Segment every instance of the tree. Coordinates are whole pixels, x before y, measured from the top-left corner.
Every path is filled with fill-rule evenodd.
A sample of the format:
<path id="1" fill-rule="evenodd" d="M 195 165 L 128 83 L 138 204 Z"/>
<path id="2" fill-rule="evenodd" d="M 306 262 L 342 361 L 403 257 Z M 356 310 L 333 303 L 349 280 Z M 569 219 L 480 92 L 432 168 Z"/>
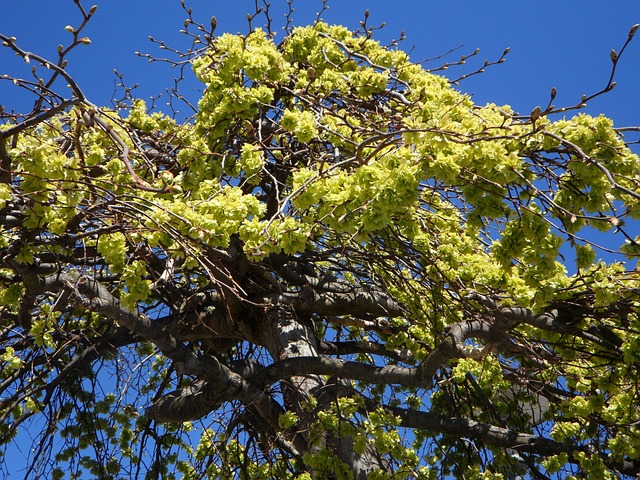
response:
<path id="1" fill-rule="evenodd" d="M 55 62 L 24 50 L 17 40 L 0 34 L 3 44 L 33 66 L 34 79 L 10 78 L 17 86 L 36 94 L 34 110 L 24 114 L 4 108 L 0 133 L 0 359 L 0 444 L 8 445 L 28 429 L 34 442 L 26 477 L 90 474 L 100 478 L 381 478 L 568 478 L 615 478 L 640 474 L 640 358 L 639 279 L 624 263 L 598 261 L 593 228 L 607 233 L 607 249 L 637 259 L 640 247 L 633 233 L 640 215 L 640 161 L 608 118 L 580 114 L 560 119 L 611 88 L 619 54 L 612 52 L 612 78 L 603 90 L 568 108 L 549 105 L 524 116 L 494 104 L 478 106 L 445 79 L 412 62 L 403 50 L 378 43 L 366 18 L 358 32 L 319 22 L 307 27 L 286 26 L 287 38 L 275 44 L 270 29 L 252 28 L 246 35 L 214 34 L 215 20 L 207 27 L 189 17 L 184 27 L 195 43 L 175 64 L 190 65 L 205 87 L 193 117 L 184 121 L 149 110 L 129 89 L 115 110 L 94 106 L 65 69 L 67 52 L 89 40 L 80 33 L 94 11 L 76 3 L 85 18 Z M 55 90 L 60 80 L 70 85 L 67 96 Z"/>

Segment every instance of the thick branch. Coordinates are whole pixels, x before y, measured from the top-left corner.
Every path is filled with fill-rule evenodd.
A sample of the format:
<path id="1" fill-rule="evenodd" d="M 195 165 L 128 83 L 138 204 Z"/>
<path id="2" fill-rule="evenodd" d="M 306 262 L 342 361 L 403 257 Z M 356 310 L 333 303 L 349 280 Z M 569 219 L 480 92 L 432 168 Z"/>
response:
<path id="1" fill-rule="evenodd" d="M 540 329 L 568 335 L 573 335 L 590 341 L 606 349 L 619 351 L 619 344 L 622 342 L 612 333 L 607 336 L 606 332 L 597 332 L 585 331 L 573 325 L 581 318 L 579 315 L 569 315 L 563 310 L 554 308 L 542 313 L 538 314 L 527 308 L 521 307 L 499 307 L 494 300 L 484 295 L 477 293 L 473 293 L 467 298 L 475 300 L 484 305 L 494 312 L 497 321 L 507 322 L 508 325 L 513 325 L 517 323 L 525 323 Z M 602 335 L 603 339 L 598 334 Z"/>
<path id="2" fill-rule="evenodd" d="M 284 411 L 280 405 L 263 391 L 243 378 L 243 374 L 250 374 L 256 369 L 257 365 L 247 364 L 236 365 L 234 371 L 229 367 L 213 359 L 209 362 L 210 368 L 207 377 L 197 381 L 191 386 L 176 390 L 164 396 L 158 400 L 146 410 L 145 416 L 158 422 L 183 422 L 200 419 L 226 402 L 238 400 L 251 407 L 269 424 L 272 429 L 278 430 L 278 420 Z"/>
<path id="3" fill-rule="evenodd" d="M 401 426 L 416 429 L 422 429 L 453 436 L 457 438 L 470 438 L 491 445 L 504 448 L 510 448 L 522 452 L 532 453 L 544 456 L 554 455 L 561 453 L 570 453 L 581 449 L 576 446 L 554 441 L 554 440 L 485 423 L 458 417 L 449 417 L 429 412 L 418 411 L 388 406 L 383 406 L 385 410 L 400 418 Z"/>
<path id="4" fill-rule="evenodd" d="M 253 377 L 263 387 L 291 376 L 310 375 L 326 375 L 378 384 L 393 384 L 430 389 L 433 385 L 433 379 L 438 369 L 444 366 L 450 359 L 473 356 L 475 352 L 464 346 L 464 341 L 470 338 L 482 338 L 488 340 L 496 340 L 497 334 L 493 326 L 486 322 L 481 321 L 459 322 L 450 326 L 446 337 L 429 355 L 418 367 L 409 368 L 392 365 L 381 367 L 350 361 L 320 357 L 306 357 L 286 358 L 269 366 Z"/>
<path id="5" fill-rule="evenodd" d="M 426 378 L 433 378 L 438 370 L 450 360 L 455 358 L 476 357 L 485 355 L 488 351 L 482 350 L 482 351 L 465 346 L 466 339 L 475 338 L 482 339 L 491 342 L 506 342 L 504 330 L 499 322 L 491 323 L 480 320 L 460 322 L 448 327 L 447 334 L 443 341 L 431 352 L 419 367 L 422 371 L 422 375 Z"/>
<path id="6" fill-rule="evenodd" d="M 299 292 L 290 292 L 268 295 L 262 298 L 262 303 L 285 304 L 291 305 L 299 312 L 311 312 L 323 315 L 350 315 L 370 317 L 384 316 L 389 317 L 396 317 L 402 315 L 402 309 L 390 296 L 383 292 L 359 287 L 354 287 L 351 291 L 339 292 L 326 292 L 320 293 L 309 287 L 303 289 Z"/>
<path id="7" fill-rule="evenodd" d="M 252 378 L 257 384 L 265 387 L 276 382 L 293 376 L 314 375 L 328 375 L 346 379 L 357 380 L 377 384 L 395 384 L 414 387 L 431 388 L 433 379 L 424 377 L 420 367 L 412 368 L 393 366 L 378 367 L 357 362 L 321 357 L 295 357 L 281 360 L 267 367 Z"/>
<path id="8" fill-rule="evenodd" d="M 211 364 L 208 380 L 200 380 L 189 386 L 174 391 L 157 400 L 145 412 L 146 416 L 159 422 L 182 422 L 194 420 L 201 418 L 210 412 L 216 409 L 223 403 L 237 398 L 243 389 L 243 381 L 240 376 L 214 360 Z"/>
<path id="9" fill-rule="evenodd" d="M 415 361 L 415 359 L 408 349 L 397 350 L 389 350 L 384 344 L 367 341 L 355 341 L 335 342 L 321 341 L 318 348 L 320 352 L 326 355 L 345 355 L 361 353 L 378 355 L 388 357 L 398 361 L 411 362 Z"/>
<path id="10" fill-rule="evenodd" d="M 588 447 L 559 442 L 551 439 L 531 434 L 523 433 L 510 429 L 459 417 L 449 417 L 429 412 L 418 411 L 389 406 L 382 406 L 386 411 L 399 418 L 401 427 L 416 429 L 422 429 L 451 436 L 455 438 L 469 438 L 493 446 L 546 457 L 563 453 L 569 454 L 569 462 L 579 463 L 572 455 L 578 451 L 589 451 Z M 637 461 L 617 460 L 607 455 L 603 455 L 603 460 L 608 467 L 626 475 L 637 476 L 640 472 L 640 465 Z M 367 410 L 374 410 L 380 407 L 373 402 L 368 401 Z"/>
<path id="11" fill-rule="evenodd" d="M 34 294 L 41 294 L 47 292 L 58 292 L 64 290 L 71 292 L 73 299 L 88 310 L 96 312 L 110 319 L 156 345 L 165 355 L 173 360 L 177 371 L 181 374 L 190 375 L 198 375 L 206 373 L 207 364 L 192 351 L 177 342 L 175 338 L 165 329 L 163 324 L 152 321 L 149 317 L 130 310 L 124 307 L 118 298 L 111 294 L 107 287 L 92 277 L 75 272 L 69 271 L 38 278 L 37 288 L 33 283 L 26 286 Z M 19 272 L 25 278 L 29 277 L 23 272 Z"/>

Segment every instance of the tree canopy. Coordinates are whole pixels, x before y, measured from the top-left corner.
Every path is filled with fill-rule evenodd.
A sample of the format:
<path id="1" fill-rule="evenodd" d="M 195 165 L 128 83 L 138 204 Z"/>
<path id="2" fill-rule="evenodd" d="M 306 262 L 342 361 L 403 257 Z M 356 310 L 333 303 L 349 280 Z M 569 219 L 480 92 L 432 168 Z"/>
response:
<path id="1" fill-rule="evenodd" d="M 270 23 L 243 34 L 215 34 L 216 24 L 200 25 L 190 15 L 184 26 L 195 45 L 175 62 L 191 68 L 204 87 L 192 118 L 180 119 L 153 111 L 129 89 L 115 109 L 95 106 L 65 69 L 68 51 L 90 41 L 81 31 L 94 12 L 76 2 L 85 19 L 79 27 L 67 27 L 74 38 L 53 60 L 24 50 L 16 39 L 0 34 L 3 45 L 33 66 L 33 78 L 3 77 L 34 94 L 35 107 L 28 113 L 3 105 L 0 141 L 0 445 L 33 440 L 24 476 L 120 478 L 447 478 L 630 478 L 640 474 L 640 280 L 628 264 L 639 256 L 640 160 L 627 146 L 621 130 L 609 118 L 579 113 L 591 96 L 568 108 L 549 104 L 522 116 L 507 106 L 476 104 L 447 79 L 414 62 L 395 44 L 381 45 L 366 18 L 358 32 L 321 22 L 298 28 L 287 22 L 285 39 L 275 42 Z M 612 52 L 612 80 L 598 95 L 611 89 L 619 53 Z M 619 253 L 616 261 L 599 260 L 600 250 Z"/>

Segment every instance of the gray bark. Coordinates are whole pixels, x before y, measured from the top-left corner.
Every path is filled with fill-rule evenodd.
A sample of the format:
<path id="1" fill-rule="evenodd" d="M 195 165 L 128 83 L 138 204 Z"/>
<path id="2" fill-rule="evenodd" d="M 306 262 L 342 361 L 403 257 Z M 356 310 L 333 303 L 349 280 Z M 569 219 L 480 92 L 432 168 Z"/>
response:
<path id="1" fill-rule="evenodd" d="M 299 433 L 293 443 L 300 452 L 312 451 L 326 447 L 334 451 L 341 461 L 345 463 L 353 473 L 355 480 L 365 480 L 371 472 L 379 469 L 386 470 L 386 466 L 370 447 L 363 455 L 357 455 L 353 449 L 353 442 L 351 438 L 337 438 L 328 431 L 319 445 L 311 444 L 308 433 L 315 416 L 302 408 L 302 402 L 313 396 L 319 399 L 318 408 L 328 408 L 330 400 L 322 401 L 322 391 L 327 388 L 327 382 L 322 379 L 321 372 L 310 372 L 306 370 L 291 369 L 287 374 L 284 393 L 286 402 L 295 410 L 300 420 L 298 427 Z M 265 316 L 267 321 L 263 333 L 264 344 L 276 362 L 279 358 L 283 362 L 291 361 L 303 364 L 307 358 L 316 362 L 326 360 L 320 357 L 317 350 L 318 342 L 312 324 L 308 318 L 299 318 L 293 308 L 287 305 L 275 305 L 267 309 Z M 321 472 L 315 472 L 316 477 Z"/>

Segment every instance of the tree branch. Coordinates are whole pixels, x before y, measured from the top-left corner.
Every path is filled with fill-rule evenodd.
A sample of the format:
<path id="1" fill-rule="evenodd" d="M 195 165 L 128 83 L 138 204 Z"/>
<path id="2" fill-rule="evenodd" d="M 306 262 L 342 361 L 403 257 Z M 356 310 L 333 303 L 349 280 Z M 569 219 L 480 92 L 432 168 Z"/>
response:
<path id="1" fill-rule="evenodd" d="M 261 298 L 261 303 L 285 304 L 292 305 L 297 311 L 317 313 L 323 315 L 350 315 L 370 317 L 396 317 L 402 315 L 402 310 L 399 304 L 384 292 L 354 286 L 351 291 L 319 293 L 310 287 L 305 287 L 299 292 L 288 292 L 266 295 Z"/>
<path id="2" fill-rule="evenodd" d="M 520 307 L 499 307 L 494 300 L 484 295 L 477 293 L 472 293 L 467 298 L 475 300 L 492 310 L 497 319 L 512 325 L 519 323 L 524 323 L 546 331 L 550 331 L 563 334 L 572 335 L 588 340 L 608 350 L 613 350 L 619 353 L 619 345 L 621 341 L 612 331 L 608 335 L 609 338 L 603 338 L 589 331 L 585 331 L 573 325 L 581 318 L 580 315 L 568 315 L 563 309 L 553 308 L 543 313 L 537 314 L 528 308 Z"/>
<path id="3" fill-rule="evenodd" d="M 321 341 L 318 348 L 321 353 L 328 355 L 343 355 L 356 354 L 360 353 L 378 355 L 388 357 L 398 361 L 409 362 L 415 361 L 415 359 L 408 350 L 389 350 L 384 344 L 367 341 L 351 341 L 337 342 Z"/>
<path id="4" fill-rule="evenodd" d="M 181 374 L 188 375 L 203 375 L 209 365 L 203 358 L 197 356 L 194 352 L 178 342 L 165 328 L 163 324 L 153 321 L 145 315 L 131 311 L 123 306 L 118 298 L 111 294 L 108 288 L 97 280 L 87 275 L 72 271 L 68 271 L 38 278 L 38 286 L 36 290 L 33 284 L 26 287 L 31 289 L 31 294 L 41 294 L 47 292 L 58 292 L 64 289 L 71 292 L 73 300 L 83 307 L 90 311 L 96 312 L 126 328 L 132 332 L 155 344 L 167 357 L 173 360 L 177 371 Z M 20 274 L 31 269 L 28 267 L 17 267 Z"/>
<path id="5" fill-rule="evenodd" d="M 28 118 L 24 121 L 6 130 L 0 132 L 0 158 L 6 161 L 5 157 L 6 151 L 4 145 L 4 139 L 11 137 L 32 126 L 37 125 L 58 114 L 64 111 L 68 108 L 82 103 L 81 98 L 73 98 L 64 101 L 57 105 Z"/>
<path id="6" fill-rule="evenodd" d="M 459 417 L 449 417 L 429 412 L 418 411 L 389 406 L 382 406 L 386 411 L 400 418 L 401 426 L 409 428 L 428 430 L 461 438 L 471 438 L 487 444 L 504 448 L 511 448 L 520 452 L 534 453 L 545 456 L 553 455 L 561 453 L 571 453 L 582 448 L 535 435 L 523 433 L 510 429 Z M 379 408 L 376 404 L 371 406 Z"/>
<path id="7" fill-rule="evenodd" d="M 531 434 L 523 433 L 510 429 L 459 417 L 449 417 L 433 413 L 405 409 L 386 405 L 382 408 L 400 419 L 400 426 L 408 428 L 426 430 L 443 434 L 449 435 L 455 438 L 470 438 L 494 446 L 512 449 L 519 452 L 530 453 L 546 457 L 563 453 L 569 454 L 569 461 L 577 465 L 578 461 L 573 455 L 579 451 L 591 453 L 588 446 L 563 443 L 547 438 Z M 634 476 L 640 474 L 640 465 L 637 461 L 617 460 L 607 455 L 600 455 L 607 465 L 621 473 Z M 381 408 L 377 404 L 367 399 L 367 412 Z"/>
<path id="8" fill-rule="evenodd" d="M 378 384 L 396 384 L 415 387 L 432 388 L 432 379 L 423 377 L 420 367 L 410 368 L 391 365 L 380 367 L 369 365 L 363 363 L 323 357 L 294 357 L 281 360 L 267 367 L 249 379 L 264 388 L 273 383 L 293 376 L 314 375 L 326 375 Z"/>
<path id="9" fill-rule="evenodd" d="M 251 380 L 264 387 L 275 382 L 293 376 L 306 375 L 329 375 L 347 379 L 357 380 L 377 384 L 396 384 L 405 386 L 429 389 L 433 387 L 433 379 L 438 369 L 442 368 L 450 359 L 483 355 L 482 351 L 470 349 L 464 345 L 465 340 L 472 338 L 481 338 L 487 340 L 496 340 L 499 334 L 494 326 L 485 321 L 478 321 L 461 322 L 450 326 L 445 338 L 427 357 L 418 367 L 402 367 L 391 365 L 381 367 L 350 361 L 320 357 L 299 357 L 283 359 L 267 367 L 262 371 L 253 376 Z"/>

